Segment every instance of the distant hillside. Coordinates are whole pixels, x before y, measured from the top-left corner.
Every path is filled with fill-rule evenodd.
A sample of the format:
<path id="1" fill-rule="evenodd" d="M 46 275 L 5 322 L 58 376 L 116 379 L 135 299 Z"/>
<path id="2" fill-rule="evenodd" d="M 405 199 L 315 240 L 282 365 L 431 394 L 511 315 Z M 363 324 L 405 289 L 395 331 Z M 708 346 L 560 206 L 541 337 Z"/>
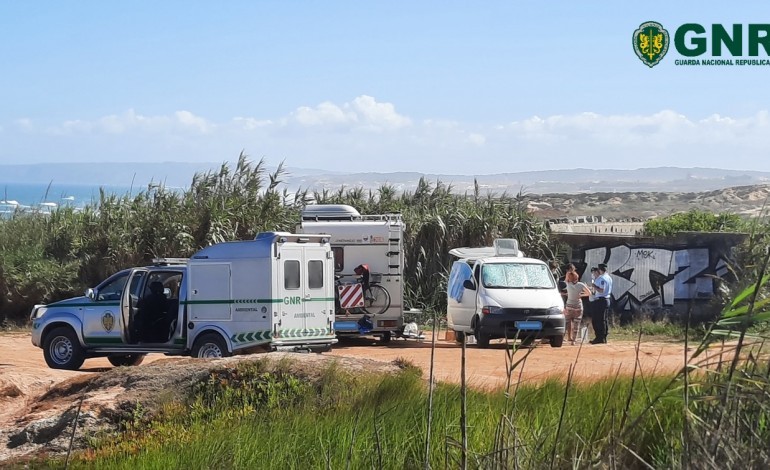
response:
<path id="1" fill-rule="evenodd" d="M 313 169 L 287 167 L 286 183 L 290 189 L 335 189 L 341 186 L 375 189 L 387 183 L 402 191 L 414 190 L 422 176 L 434 184 L 438 180 L 452 185 L 456 192 L 473 192 L 475 179 L 482 192 L 543 194 L 552 193 L 572 194 L 602 192 L 692 192 L 707 191 L 731 187 L 770 183 L 770 172 L 700 168 L 659 167 L 630 170 L 608 170 L 580 169 L 536 171 L 487 175 L 465 175 L 423 174 L 411 172 L 371 173 L 344 173 Z M 152 181 L 164 181 L 168 186 L 187 187 L 195 173 L 218 169 L 222 163 L 159 162 L 155 163 L 119 163 L 97 162 L 93 163 L 61 163 L 18 165 L 0 165 L 0 182 L 46 184 L 52 181 L 57 183 L 123 186 L 142 186 Z"/>
<path id="2" fill-rule="evenodd" d="M 643 221 L 650 218 L 696 209 L 717 213 L 734 213 L 746 216 L 758 216 L 770 201 L 770 183 L 761 185 L 741 186 L 698 192 L 631 192 L 576 194 L 530 194 L 524 197 L 530 210 L 539 217 L 545 219 L 574 219 L 579 216 L 602 216 L 606 219 L 614 221 Z"/>
<path id="3" fill-rule="evenodd" d="M 425 174 L 404 172 L 392 173 L 359 173 L 328 175 L 312 175 L 299 179 L 304 187 L 337 187 L 343 184 L 347 186 L 362 186 L 366 188 L 376 188 L 384 184 L 391 184 L 401 191 L 413 190 L 422 176 L 433 182 L 439 180 L 453 186 L 456 192 L 473 192 L 475 179 L 482 191 L 537 194 L 558 193 L 629 192 L 692 192 L 713 190 L 736 186 L 770 183 L 770 172 L 730 170 L 703 168 L 687 168 L 661 167 L 629 170 L 602 170 L 586 169 L 552 170 L 531 172 L 505 173 L 494 175 L 459 175 Z"/>

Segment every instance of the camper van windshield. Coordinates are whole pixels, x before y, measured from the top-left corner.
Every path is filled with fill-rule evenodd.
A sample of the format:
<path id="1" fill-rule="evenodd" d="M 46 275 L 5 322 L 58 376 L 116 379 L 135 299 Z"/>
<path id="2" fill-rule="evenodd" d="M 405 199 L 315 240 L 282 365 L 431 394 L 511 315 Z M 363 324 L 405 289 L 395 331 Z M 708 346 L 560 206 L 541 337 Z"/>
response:
<path id="1" fill-rule="evenodd" d="M 554 287 L 554 281 L 549 269 L 546 265 L 542 264 L 508 263 L 489 263 L 483 265 L 482 274 L 482 282 L 485 288 L 510 288 L 533 289 L 550 289 Z"/>

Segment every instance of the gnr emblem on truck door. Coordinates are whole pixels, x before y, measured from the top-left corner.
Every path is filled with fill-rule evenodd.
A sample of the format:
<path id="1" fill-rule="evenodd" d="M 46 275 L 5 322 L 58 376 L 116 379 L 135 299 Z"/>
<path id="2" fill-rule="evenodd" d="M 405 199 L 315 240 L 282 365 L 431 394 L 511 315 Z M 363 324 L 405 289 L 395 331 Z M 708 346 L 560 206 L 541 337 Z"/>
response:
<path id="1" fill-rule="evenodd" d="M 108 311 L 103 314 L 103 315 L 101 319 L 101 322 L 106 332 L 111 332 L 114 326 L 115 319 L 113 314 Z"/>

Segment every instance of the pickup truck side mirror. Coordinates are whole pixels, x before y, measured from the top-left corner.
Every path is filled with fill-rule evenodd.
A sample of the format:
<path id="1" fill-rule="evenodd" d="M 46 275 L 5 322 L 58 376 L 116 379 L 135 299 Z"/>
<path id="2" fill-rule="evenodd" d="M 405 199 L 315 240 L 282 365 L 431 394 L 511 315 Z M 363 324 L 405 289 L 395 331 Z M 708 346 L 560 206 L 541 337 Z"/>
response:
<path id="1" fill-rule="evenodd" d="M 85 296 L 92 300 L 94 300 L 96 297 L 96 293 L 94 289 L 92 288 L 88 288 L 85 292 Z"/>
<path id="2" fill-rule="evenodd" d="M 472 280 L 468 279 L 467 279 L 463 282 L 463 286 L 465 289 L 476 290 L 476 287 Z"/>

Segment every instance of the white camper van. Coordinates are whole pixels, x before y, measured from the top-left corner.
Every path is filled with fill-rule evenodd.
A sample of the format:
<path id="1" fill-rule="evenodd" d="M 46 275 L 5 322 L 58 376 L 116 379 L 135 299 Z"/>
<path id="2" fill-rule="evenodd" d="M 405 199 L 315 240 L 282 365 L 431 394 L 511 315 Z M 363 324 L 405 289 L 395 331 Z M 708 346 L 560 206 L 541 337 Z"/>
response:
<path id="1" fill-rule="evenodd" d="M 387 343 L 394 336 L 400 334 L 403 328 L 403 268 L 404 264 L 403 245 L 403 235 L 405 227 L 400 214 L 362 215 L 353 207 L 346 205 L 309 205 L 302 211 L 300 224 L 297 229 L 298 233 L 327 234 L 330 238 L 331 248 L 334 254 L 334 270 L 339 281 L 338 292 L 339 301 L 334 328 L 338 335 L 370 335 L 379 336 L 382 342 Z M 368 291 L 359 284 L 362 272 L 355 269 L 363 265 L 368 267 L 370 287 Z"/>
<path id="2" fill-rule="evenodd" d="M 530 343 L 536 339 L 547 338 L 552 347 L 561 347 L 565 330 L 564 303 L 548 266 L 540 260 L 524 257 L 519 250 L 517 241 L 512 239 L 496 239 L 493 247 L 475 248 L 458 248 L 451 250 L 450 254 L 459 258 L 452 266 L 447 289 L 447 311 L 448 329 L 454 330 L 458 341 L 464 341 L 466 333 L 474 335 L 478 346 L 482 348 L 488 347 L 490 340 L 496 338 L 520 339 L 525 343 Z"/>
<path id="3" fill-rule="evenodd" d="M 33 344 L 42 348 L 48 366 L 59 369 L 78 369 L 86 358 L 105 356 L 115 365 L 138 365 L 147 353 L 201 357 L 220 357 L 252 350 L 256 348 L 326 350 L 336 341 L 333 328 L 334 304 L 333 257 L 327 236 L 267 232 L 259 234 L 255 240 L 221 243 L 204 248 L 188 259 L 160 259 L 154 266 L 132 268 L 120 271 L 79 297 L 35 307 L 31 315 Z"/>

